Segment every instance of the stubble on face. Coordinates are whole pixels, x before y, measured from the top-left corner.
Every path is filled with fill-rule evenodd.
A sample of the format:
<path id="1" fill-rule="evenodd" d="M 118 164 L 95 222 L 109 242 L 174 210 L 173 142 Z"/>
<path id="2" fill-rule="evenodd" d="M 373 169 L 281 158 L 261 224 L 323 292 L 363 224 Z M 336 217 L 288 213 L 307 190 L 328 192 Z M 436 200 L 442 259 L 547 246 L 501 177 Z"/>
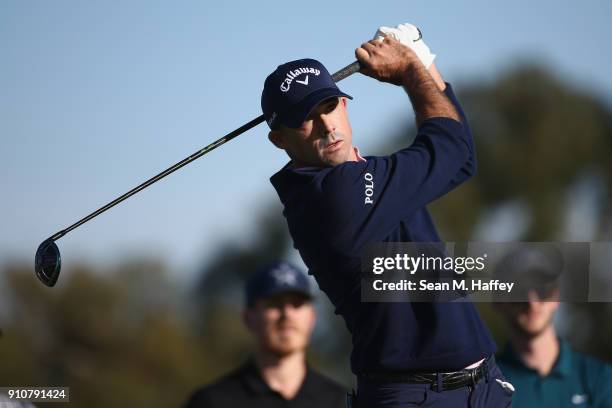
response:
<path id="1" fill-rule="evenodd" d="M 269 352 L 278 356 L 281 357 L 289 355 L 295 352 L 304 350 L 308 344 L 309 333 L 307 333 L 300 327 L 291 322 L 278 322 L 268 333 L 267 341 L 265 342 L 265 346 Z"/>
<path id="2" fill-rule="evenodd" d="M 336 166 L 345 162 L 357 160 L 352 143 L 352 133 L 346 110 L 346 100 L 342 98 L 335 98 L 323 102 L 315 108 L 300 128 L 296 129 L 284 128 L 283 132 L 286 145 L 285 149 L 293 161 L 294 167 L 303 167 L 307 166 L 326 167 Z"/>
<path id="3" fill-rule="evenodd" d="M 296 352 L 302 351 L 307 347 L 313 326 L 314 312 L 312 305 L 303 298 L 297 295 L 286 295 L 270 302 L 263 302 L 253 309 L 255 325 L 254 330 L 260 346 L 269 353 L 278 357 L 286 356 Z M 281 308 L 287 308 L 288 312 L 283 312 Z"/>
<path id="4" fill-rule="evenodd" d="M 553 322 L 553 314 L 551 313 L 547 315 L 541 316 L 534 315 L 528 312 L 518 315 L 513 323 L 515 329 L 521 333 L 524 337 L 531 338 L 535 338 L 542 334 Z"/>
<path id="5" fill-rule="evenodd" d="M 539 301 L 537 302 L 523 302 L 506 305 L 506 312 L 513 328 L 523 337 L 531 339 L 537 337 L 547 330 L 553 324 L 554 314 L 556 309 L 555 302 Z"/>
<path id="6" fill-rule="evenodd" d="M 321 139 L 318 147 L 319 157 L 322 163 L 329 167 L 338 165 L 350 160 L 351 158 L 351 152 L 353 149 L 352 143 L 350 143 L 350 139 L 346 137 L 343 133 L 336 131 L 329 134 L 325 139 Z"/>

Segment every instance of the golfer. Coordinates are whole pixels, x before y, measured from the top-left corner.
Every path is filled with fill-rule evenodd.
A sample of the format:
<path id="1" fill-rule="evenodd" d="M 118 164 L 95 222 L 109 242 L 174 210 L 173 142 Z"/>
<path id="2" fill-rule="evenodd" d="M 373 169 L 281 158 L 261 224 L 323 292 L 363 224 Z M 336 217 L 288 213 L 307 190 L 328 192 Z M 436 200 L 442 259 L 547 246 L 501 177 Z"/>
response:
<path id="1" fill-rule="evenodd" d="M 282 64 L 266 79 L 262 96 L 262 109 L 270 129 L 269 140 L 289 156 L 291 161 L 270 179 L 281 199 L 291 235 L 305 263 L 344 320 L 352 336 L 351 368 L 358 380 L 358 392 L 352 406 L 369 407 L 405 407 L 423 403 L 430 407 L 510 407 L 512 393 L 492 356 L 496 347 L 473 305 L 467 302 L 424 302 L 420 303 L 360 302 L 360 259 L 365 245 L 378 242 L 436 242 L 440 239 L 426 205 L 455 188 L 476 172 L 475 152 L 468 124 L 450 85 L 444 82 L 433 63 L 434 57 L 423 42 L 419 30 L 411 25 L 401 25 L 394 29 L 380 28 L 380 38 L 365 43 L 355 50 L 362 73 L 380 81 L 400 86 L 407 92 L 416 116 L 417 134 L 413 142 L 390 156 L 364 158 L 353 144 L 348 112 L 348 95 L 337 88 L 326 68 L 316 60 L 304 59 Z"/>

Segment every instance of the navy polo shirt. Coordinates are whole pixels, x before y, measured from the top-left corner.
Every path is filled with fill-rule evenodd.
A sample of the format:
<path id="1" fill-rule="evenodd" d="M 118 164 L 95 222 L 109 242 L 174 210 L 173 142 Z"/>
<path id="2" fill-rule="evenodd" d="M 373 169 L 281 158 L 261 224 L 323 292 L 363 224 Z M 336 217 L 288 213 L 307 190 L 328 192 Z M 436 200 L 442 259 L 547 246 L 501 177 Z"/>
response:
<path id="1" fill-rule="evenodd" d="M 462 123 L 448 118 L 431 118 L 422 122 L 411 145 L 388 156 L 366 157 L 366 161 L 348 162 L 332 167 L 313 167 L 293 168 L 288 164 L 270 179 L 279 194 L 294 244 L 308 268 L 344 320 L 352 336 L 351 368 L 355 374 L 377 371 L 453 370 L 462 368 L 494 352 L 495 346 L 487 329 L 482 322 L 473 304 L 466 302 L 377 303 L 360 301 L 360 266 L 362 251 L 366 244 L 380 242 L 439 242 L 440 238 L 426 206 L 462 183 L 476 172 L 476 159 L 472 136 L 464 114 L 449 84 L 444 92 L 455 105 L 462 118 Z M 373 191 L 366 195 L 365 186 L 374 183 Z"/>
<path id="2" fill-rule="evenodd" d="M 567 342 L 559 339 L 560 345 L 559 355 L 550 373 L 544 377 L 540 376 L 538 372 L 526 366 L 514 352 L 509 343 L 496 359 L 505 376 L 515 389 L 513 396 L 513 406 L 519 408 L 563 407 L 582 408 L 603 408 L 612 406 L 612 365 L 604 363 L 586 355 L 573 350 Z"/>

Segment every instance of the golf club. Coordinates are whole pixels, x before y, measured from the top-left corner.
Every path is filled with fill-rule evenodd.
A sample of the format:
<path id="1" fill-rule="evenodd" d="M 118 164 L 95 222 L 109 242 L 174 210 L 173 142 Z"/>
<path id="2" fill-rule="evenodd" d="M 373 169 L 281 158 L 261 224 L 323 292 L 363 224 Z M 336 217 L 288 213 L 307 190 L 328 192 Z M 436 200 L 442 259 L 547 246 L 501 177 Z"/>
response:
<path id="1" fill-rule="evenodd" d="M 154 183 L 186 165 L 236 137 L 264 121 L 264 116 L 261 115 L 238 128 L 170 167 L 95 211 L 68 227 L 56 233 L 41 243 L 36 251 L 35 260 L 35 271 L 38 278 L 46 285 L 50 287 L 54 286 L 58 279 L 61 268 L 61 254 L 55 242 L 57 240 L 76 228 L 92 219 Z M 336 83 L 360 70 L 359 62 L 355 61 L 338 71 L 331 76 Z"/>

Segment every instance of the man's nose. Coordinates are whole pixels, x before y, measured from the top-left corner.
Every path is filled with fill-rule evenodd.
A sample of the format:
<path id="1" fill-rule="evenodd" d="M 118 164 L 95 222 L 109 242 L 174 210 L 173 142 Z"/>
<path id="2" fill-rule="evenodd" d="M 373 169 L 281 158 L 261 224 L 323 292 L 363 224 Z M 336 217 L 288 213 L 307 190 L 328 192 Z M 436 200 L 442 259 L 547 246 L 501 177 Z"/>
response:
<path id="1" fill-rule="evenodd" d="M 326 137 L 331 133 L 335 131 L 335 125 L 333 120 L 330 116 L 325 114 L 321 114 L 320 116 L 319 114 L 319 120 L 321 137 Z"/>
<path id="2" fill-rule="evenodd" d="M 528 295 L 528 300 L 527 298 L 530 307 L 532 307 L 535 305 L 539 304 L 541 300 L 535 290 L 529 290 Z"/>
<path id="3" fill-rule="evenodd" d="M 292 314 L 295 310 L 296 309 L 294 305 L 289 302 L 285 303 L 284 303 L 279 307 L 282 316 L 285 317 L 286 317 Z"/>

